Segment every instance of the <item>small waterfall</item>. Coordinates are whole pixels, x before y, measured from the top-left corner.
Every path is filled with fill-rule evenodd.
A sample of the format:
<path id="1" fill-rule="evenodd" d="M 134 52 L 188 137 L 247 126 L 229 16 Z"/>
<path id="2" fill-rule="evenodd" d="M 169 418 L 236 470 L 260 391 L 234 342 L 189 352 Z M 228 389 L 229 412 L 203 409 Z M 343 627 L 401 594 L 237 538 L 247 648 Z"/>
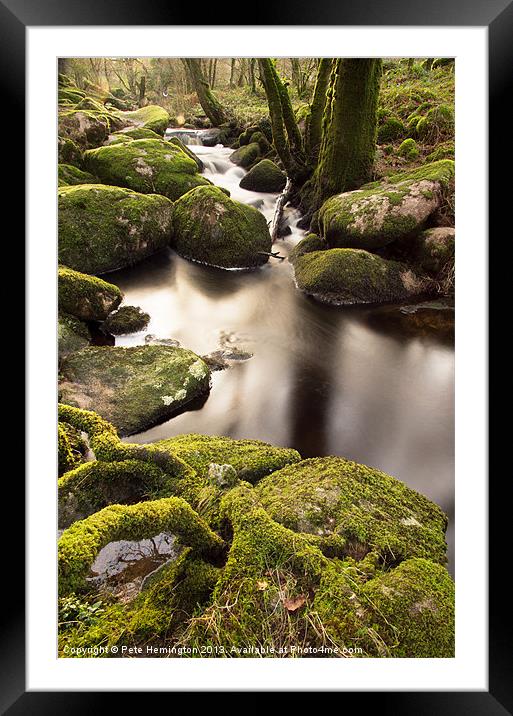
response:
<path id="1" fill-rule="evenodd" d="M 174 128 L 167 128 L 165 134 L 165 139 L 170 139 L 175 137 L 181 140 L 184 144 L 189 145 L 201 146 L 202 144 L 201 138 L 199 130 L 190 129 Z"/>

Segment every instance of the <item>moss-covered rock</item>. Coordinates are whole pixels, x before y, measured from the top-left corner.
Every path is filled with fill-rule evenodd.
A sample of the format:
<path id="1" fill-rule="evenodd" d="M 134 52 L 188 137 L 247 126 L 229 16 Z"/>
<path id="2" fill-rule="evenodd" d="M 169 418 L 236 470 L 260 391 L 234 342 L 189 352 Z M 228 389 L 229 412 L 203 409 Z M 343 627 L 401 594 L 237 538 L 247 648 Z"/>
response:
<path id="1" fill-rule="evenodd" d="M 211 466 L 230 466 L 234 469 L 238 479 L 253 483 L 289 464 L 297 462 L 301 459 L 299 453 L 293 449 L 277 447 L 258 440 L 235 440 L 229 437 L 188 434 L 162 440 L 154 444 L 159 448 L 170 451 L 192 467 L 200 477 L 207 478 L 212 477 Z"/>
<path id="2" fill-rule="evenodd" d="M 103 113 L 100 113 L 89 110 L 85 110 L 65 109 L 60 111 L 58 124 L 59 136 L 73 140 L 81 149 L 85 149 L 101 145 L 107 138 L 111 130 L 120 128 L 112 123 L 107 110 Z"/>
<path id="3" fill-rule="evenodd" d="M 268 159 L 263 159 L 251 168 L 247 174 L 240 181 L 240 187 L 247 190 L 259 192 L 281 192 L 285 187 L 287 179 L 285 173 L 280 170 L 274 162 Z"/>
<path id="4" fill-rule="evenodd" d="M 98 413 L 115 426 L 124 435 L 133 434 L 167 419 L 177 410 L 185 406 L 193 399 L 208 392 L 210 379 L 209 369 L 197 355 L 185 349 L 159 345 L 147 345 L 134 347 L 90 347 L 66 357 L 61 366 L 60 399 L 63 403 L 87 409 L 94 408 Z"/>
<path id="5" fill-rule="evenodd" d="M 64 186 L 82 184 L 93 184 L 97 181 L 95 177 L 89 173 L 81 170 L 75 166 L 68 164 L 59 163 L 58 168 L 58 186 Z"/>
<path id="6" fill-rule="evenodd" d="M 74 105 L 76 104 L 85 98 L 85 94 L 83 90 L 78 89 L 77 87 L 71 86 L 60 86 L 58 92 L 58 105 L 64 105 L 69 104 Z"/>
<path id="7" fill-rule="evenodd" d="M 126 124 L 131 124 L 135 127 L 139 127 L 151 130 L 160 135 L 163 135 L 170 122 L 170 118 L 168 113 L 164 108 L 157 105 L 148 105 L 134 111 L 126 112 L 117 112 L 116 115 Z"/>
<path id="8" fill-rule="evenodd" d="M 80 432 L 67 422 L 59 421 L 58 424 L 58 474 L 60 475 L 77 467 L 82 461 L 87 450 L 86 442 L 82 439 Z"/>
<path id="9" fill-rule="evenodd" d="M 70 315 L 62 314 L 58 316 L 58 354 L 60 359 L 69 354 L 79 350 L 87 346 L 91 338 L 88 328 L 84 323 Z"/>
<path id="10" fill-rule="evenodd" d="M 436 227 L 422 232 L 408 247 L 408 254 L 410 259 L 419 270 L 435 276 L 439 275 L 444 269 L 448 263 L 454 263 L 455 257 L 455 230 L 451 227 Z"/>
<path id="11" fill-rule="evenodd" d="M 59 192 L 59 260 L 62 264 L 87 273 L 102 274 L 137 262 L 168 245 L 172 234 L 172 203 L 164 196 L 139 194 L 127 189 L 98 185 L 80 185 L 72 187 L 60 187 Z"/>
<path id="12" fill-rule="evenodd" d="M 163 531 L 178 535 L 185 544 L 192 546 L 199 550 L 219 550 L 223 542 L 193 510 L 182 498 L 171 497 L 130 505 L 111 505 L 74 524 L 63 532 L 58 545 L 59 595 L 63 595 L 85 588 L 85 578 L 99 551 L 110 542 L 120 540 L 139 540 L 152 537 Z"/>
<path id="13" fill-rule="evenodd" d="M 175 247 L 178 253 L 187 258 L 203 263 L 222 268 L 253 268 L 265 263 L 271 250 L 271 240 L 265 217 L 254 208 L 232 200 L 218 187 L 199 187 L 179 199 L 174 206 L 173 223 Z"/>
<path id="14" fill-rule="evenodd" d="M 191 159 L 196 163 L 198 172 L 202 172 L 204 168 L 204 165 L 201 159 L 185 144 L 177 137 L 171 137 L 168 142 L 174 145 L 180 149 Z"/>
<path id="15" fill-rule="evenodd" d="M 430 109 L 425 116 L 420 119 L 416 126 L 416 135 L 425 142 L 432 143 L 438 142 L 444 139 L 454 136 L 454 112 L 451 106 L 445 105 L 440 105 Z"/>
<path id="16" fill-rule="evenodd" d="M 118 307 L 122 300 L 123 295 L 118 287 L 99 278 L 78 272 L 63 266 L 58 267 L 58 300 L 59 310 L 85 321 L 104 321 L 108 315 Z"/>
<path id="17" fill-rule="evenodd" d="M 298 259 L 305 254 L 317 251 L 321 251 L 327 248 L 327 244 L 314 233 L 309 233 L 294 246 L 289 255 L 289 260 L 292 264 Z"/>
<path id="18" fill-rule="evenodd" d="M 127 137 L 131 139 L 150 139 L 159 140 L 161 139 L 161 135 L 149 128 L 142 126 L 138 127 L 130 127 L 119 131 L 111 136 L 120 137 Z"/>
<path id="19" fill-rule="evenodd" d="M 319 212 L 319 221 L 322 236 L 330 246 L 348 248 L 377 249 L 401 238 L 420 232 L 429 218 L 443 207 L 449 193 L 454 174 L 454 161 L 444 160 L 423 166 L 410 172 L 393 175 L 382 181 L 366 185 L 358 190 L 333 196 L 324 203 Z"/>
<path id="20" fill-rule="evenodd" d="M 384 144 L 395 141 L 404 137 L 406 133 L 406 129 L 402 121 L 394 117 L 388 117 L 378 129 L 378 135 L 377 139 L 379 144 Z"/>
<path id="21" fill-rule="evenodd" d="M 409 161 L 413 161 L 417 159 L 420 153 L 417 144 L 413 138 L 409 138 L 404 140 L 401 144 L 398 149 L 398 155 L 404 158 Z"/>
<path id="22" fill-rule="evenodd" d="M 433 152 L 427 155 L 426 160 L 427 163 L 439 161 L 443 159 L 450 159 L 454 160 L 455 154 L 455 150 L 454 141 L 448 141 L 437 145 Z"/>
<path id="23" fill-rule="evenodd" d="M 76 142 L 69 138 L 63 137 L 58 137 L 58 159 L 61 164 L 70 164 L 80 168 L 83 166 L 83 160 L 82 151 Z"/>
<path id="24" fill-rule="evenodd" d="M 250 143 L 252 144 L 245 145 L 234 151 L 229 157 L 231 162 L 244 168 L 250 167 L 260 156 L 260 148 L 258 143 Z"/>
<path id="25" fill-rule="evenodd" d="M 374 578 L 364 582 L 360 571 L 344 563 L 337 569 L 334 565 L 324 572 L 320 587 L 315 597 L 314 607 L 333 641 L 351 648 L 357 645 L 363 652 L 361 656 L 407 658 L 454 658 L 455 619 L 454 610 L 454 584 L 448 572 L 440 565 L 424 559 L 408 559 L 390 571 L 378 572 Z"/>
<path id="26" fill-rule="evenodd" d="M 444 564 L 446 551 L 445 534 L 447 519 L 439 507 L 398 480 L 378 470 L 338 457 L 308 459 L 285 468 L 260 481 L 255 490 L 263 507 L 274 520 L 295 531 L 325 536 L 336 534 L 345 539 L 347 555 L 360 560 L 371 551 L 378 552 L 383 560 L 392 563 L 412 557 L 423 557 Z"/>
<path id="27" fill-rule="evenodd" d="M 261 154 L 265 155 L 265 154 L 271 150 L 271 146 L 265 135 L 261 131 L 257 131 L 252 134 L 250 138 L 249 144 L 256 143 L 259 145 L 260 150 Z"/>
<path id="28" fill-rule="evenodd" d="M 321 251 L 316 251 L 299 256 L 294 262 L 295 277 L 298 288 L 319 301 L 338 305 L 349 304 L 394 302 L 407 300 L 422 292 L 424 285 L 411 269 L 401 263 L 387 260 L 359 249 L 328 249 Z"/>
<path id="29" fill-rule="evenodd" d="M 123 306 L 108 317 L 103 326 L 106 331 L 115 335 L 120 335 L 134 333 L 142 330 L 146 327 L 150 320 L 150 315 L 142 310 L 140 307 L 128 306 Z"/>
<path id="30" fill-rule="evenodd" d="M 197 173 L 197 164 L 178 147 L 173 144 L 160 140 L 142 139 L 101 147 L 85 152 L 84 157 L 85 166 L 105 183 L 125 187 L 143 193 L 158 193 L 174 200 L 195 187 L 206 185 L 211 185 L 209 181 Z"/>

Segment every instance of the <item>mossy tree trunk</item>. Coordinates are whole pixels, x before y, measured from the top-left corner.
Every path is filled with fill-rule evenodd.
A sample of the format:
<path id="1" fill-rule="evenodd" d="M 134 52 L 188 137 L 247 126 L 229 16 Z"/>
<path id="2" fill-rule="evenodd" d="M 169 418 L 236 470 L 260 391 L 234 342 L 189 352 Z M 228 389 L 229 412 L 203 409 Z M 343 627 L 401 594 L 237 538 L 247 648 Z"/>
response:
<path id="1" fill-rule="evenodd" d="M 231 120 L 230 115 L 222 106 L 211 90 L 208 82 L 204 76 L 199 59 L 189 58 L 185 58 L 184 63 L 187 68 L 199 101 L 203 110 L 208 118 L 214 126 L 219 126 Z"/>
<path id="2" fill-rule="evenodd" d="M 261 79 L 264 87 L 268 103 L 274 146 L 279 157 L 288 175 L 294 184 L 300 185 L 305 179 L 308 174 L 308 170 L 306 166 L 302 138 L 295 118 L 287 89 L 279 77 L 272 59 L 266 58 L 259 58 L 258 62 Z"/>
<path id="3" fill-rule="evenodd" d="M 330 78 L 323 120 L 322 137 L 318 162 L 313 180 L 315 191 L 315 208 L 319 207 L 325 199 L 338 193 L 354 189 L 371 180 L 376 145 L 377 111 L 380 78 L 382 70 L 381 59 L 360 59 L 338 59 L 334 61 Z"/>
<path id="4" fill-rule="evenodd" d="M 310 107 L 310 117 L 307 125 L 305 143 L 308 160 L 314 167 L 317 162 L 322 136 L 322 122 L 326 101 L 326 97 L 333 60 L 330 58 L 322 58 L 319 63 L 312 100 Z"/>

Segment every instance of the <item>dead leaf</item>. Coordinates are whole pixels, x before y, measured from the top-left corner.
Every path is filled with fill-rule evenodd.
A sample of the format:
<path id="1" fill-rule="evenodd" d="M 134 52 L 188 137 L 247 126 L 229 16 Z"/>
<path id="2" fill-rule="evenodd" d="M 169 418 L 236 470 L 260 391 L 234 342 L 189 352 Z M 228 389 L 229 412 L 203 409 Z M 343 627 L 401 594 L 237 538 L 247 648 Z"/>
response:
<path id="1" fill-rule="evenodd" d="M 294 598 L 289 598 L 285 599 L 283 603 L 286 609 L 290 612 L 294 612 L 301 608 L 306 602 L 306 596 L 300 595 Z"/>

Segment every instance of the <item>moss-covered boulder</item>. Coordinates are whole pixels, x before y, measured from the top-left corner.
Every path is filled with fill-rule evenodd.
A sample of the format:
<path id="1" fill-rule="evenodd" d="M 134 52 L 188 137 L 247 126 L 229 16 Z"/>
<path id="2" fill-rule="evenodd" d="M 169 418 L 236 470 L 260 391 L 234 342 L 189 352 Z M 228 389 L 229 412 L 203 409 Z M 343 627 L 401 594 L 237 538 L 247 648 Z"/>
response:
<path id="1" fill-rule="evenodd" d="M 84 159 L 86 168 L 101 179 L 105 183 L 125 187 L 143 193 L 158 193 L 174 200 L 197 186 L 210 185 L 209 181 L 198 174 L 196 162 L 177 146 L 161 140 L 142 139 L 101 147 L 85 152 Z"/>
<path id="2" fill-rule="evenodd" d="M 58 157 L 59 163 L 73 165 L 80 169 L 83 165 L 83 160 L 82 151 L 76 142 L 69 138 L 63 137 L 58 137 Z"/>
<path id="3" fill-rule="evenodd" d="M 103 417 L 111 423 L 124 435 L 136 433 L 166 420 L 197 397 L 209 393 L 210 373 L 208 367 L 197 355 L 185 349 L 158 345 L 146 345 L 134 347 L 89 347 L 67 357 L 61 365 L 60 402 L 86 409 L 93 408 Z"/>
<path id="4" fill-rule="evenodd" d="M 58 474 L 60 475 L 75 468 L 82 462 L 87 451 L 87 446 L 79 431 L 67 422 L 63 421 L 58 421 Z"/>
<path id="5" fill-rule="evenodd" d="M 111 129 L 111 125 L 107 110 L 102 114 L 88 110 L 84 110 L 67 109 L 59 112 L 58 124 L 59 136 L 73 140 L 81 149 L 100 146 L 107 138 Z"/>
<path id="6" fill-rule="evenodd" d="M 99 185 L 79 185 L 59 188 L 59 209 L 58 213 L 59 233 L 59 261 L 64 265 L 85 273 L 100 274 L 115 270 L 136 263 L 166 246 L 170 243 L 172 232 L 172 203 L 165 197 L 159 195 L 141 194 L 122 188 Z"/>
<path id="7" fill-rule="evenodd" d="M 421 232 L 429 218 L 443 207 L 451 190 L 451 185 L 454 175 L 454 161 L 444 160 L 423 166 L 410 172 L 393 175 L 382 181 L 366 185 L 358 190 L 335 195 L 324 203 L 319 212 L 319 223 L 322 236 L 330 246 L 345 248 L 377 249 L 406 236 Z"/>
<path id="8" fill-rule="evenodd" d="M 299 256 L 294 262 L 295 278 L 298 288 L 319 301 L 337 305 L 371 303 L 398 302 L 412 298 L 423 291 L 424 283 L 414 272 L 402 263 L 387 260 L 365 251 L 357 249 L 330 249 L 321 251 L 316 251 Z"/>
<path id="9" fill-rule="evenodd" d="M 280 170 L 274 162 L 268 159 L 263 159 L 251 168 L 247 174 L 240 181 L 240 187 L 247 190 L 259 192 L 281 192 L 285 187 L 287 179 L 285 173 Z"/>
<path id="10" fill-rule="evenodd" d="M 159 441 L 154 444 L 157 448 L 169 451 L 191 466 L 201 478 L 212 477 L 212 466 L 231 466 L 234 470 L 238 479 L 254 483 L 289 464 L 297 462 L 301 459 L 299 453 L 293 449 L 278 447 L 256 440 L 236 440 L 228 437 L 187 434 Z"/>
<path id="11" fill-rule="evenodd" d="M 292 264 L 298 259 L 305 254 L 317 251 L 321 251 L 327 248 L 326 243 L 317 235 L 313 233 L 309 233 L 294 246 L 289 255 L 289 260 Z"/>
<path id="12" fill-rule="evenodd" d="M 174 245 L 178 253 L 187 258 L 203 263 L 222 268 L 254 268 L 267 262 L 271 246 L 271 240 L 266 220 L 262 214 L 254 208 L 230 199 L 220 188 L 212 187 L 198 187 L 175 202 L 173 218 Z"/>
<path id="13" fill-rule="evenodd" d="M 104 321 L 108 315 L 118 307 L 124 296 L 118 287 L 96 277 L 81 273 L 64 266 L 58 266 L 58 300 L 59 310 L 85 321 Z"/>
<path id="14" fill-rule="evenodd" d="M 256 131 L 251 135 L 249 143 L 257 143 L 259 146 L 261 154 L 265 155 L 265 154 L 271 150 L 271 146 L 268 140 L 264 134 L 260 131 Z"/>
<path id="15" fill-rule="evenodd" d="M 422 557 L 444 564 L 446 551 L 445 534 L 448 519 L 439 507 L 395 478 L 375 469 L 338 457 L 308 459 L 285 468 L 260 481 L 255 489 L 262 505 L 274 520 L 295 531 L 324 536 L 337 535 L 345 539 L 347 555 L 360 560 L 369 552 L 378 552 L 385 561 L 394 562 L 413 557 Z"/>
<path id="16" fill-rule="evenodd" d="M 455 256 L 455 229 L 451 227 L 436 227 L 423 232 L 408 246 L 410 259 L 419 270 L 435 276 L 439 275 L 449 263 L 454 264 Z"/>
<path id="17" fill-rule="evenodd" d="M 191 159 L 196 163 L 198 172 L 202 172 L 204 169 L 204 165 L 201 159 L 185 144 L 177 137 L 171 137 L 167 141 L 180 149 Z"/>
<path id="18" fill-rule="evenodd" d="M 117 132 L 111 136 L 122 137 L 127 137 L 131 139 L 150 139 L 159 140 L 161 139 L 161 135 L 153 130 L 143 126 L 139 127 L 129 127 L 125 129 L 121 130 Z"/>
<path id="19" fill-rule="evenodd" d="M 68 164 L 59 163 L 58 168 L 58 186 L 65 186 L 81 184 L 93 184 L 97 181 L 95 177 L 89 173 L 81 170 L 75 166 Z"/>
<path id="20" fill-rule="evenodd" d="M 107 317 L 103 327 L 108 333 L 116 335 L 121 335 L 133 333 L 143 330 L 148 324 L 150 320 L 150 315 L 142 310 L 140 307 L 128 306 L 123 306 Z"/>
<path id="21" fill-rule="evenodd" d="M 163 135 L 170 122 L 170 118 L 168 113 L 163 107 L 156 105 L 148 105 L 133 111 L 125 112 L 117 112 L 116 114 L 125 124 L 129 124 L 138 127 L 151 130 L 160 135 Z"/>
<path id="22" fill-rule="evenodd" d="M 384 144 L 395 141 L 404 137 L 406 133 L 406 129 L 402 121 L 395 117 L 388 117 L 378 129 L 378 134 L 377 139 L 379 144 Z"/>
<path id="23" fill-rule="evenodd" d="M 69 315 L 61 314 L 58 318 L 58 353 L 59 359 L 63 358 L 69 354 L 80 350 L 88 345 L 91 337 L 87 326 L 81 321 Z"/>
<path id="24" fill-rule="evenodd" d="M 398 149 L 398 155 L 402 157 L 408 161 L 413 161 L 418 158 L 420 153 L 417 144 L 413 138 L 409 138 L 404 140 L 401 144 Z"/>
<path id="25" fill-rule="evenodd" d="M 447 105 L 440 105 L 430 109 L 424 117 L 420 118 L 416 126 L 416 135 L 425 142 L 434 144 L 435 143 L 454 136 L 454 112 L 453 108 Z"/>
<path id="26" fill-rule="evenodd" d="M 449 141 L 438 144 L 435 149 L 431 153 L 427 155 L 426 159 L 426 163 L 436 162 L 445 159 L 450 159 L 454 160 L 455 154 L 455 148 L 454 141 L 450 140 Z"/>
<path id="27" fill-rule="evenodd" d="M 254 164 L 260 155 L 260 149 L 259 144 L 255 142 L 241 147 L 233 152 L 229 157 L 231 162 L 244 168 L 247 168 Z"/>

